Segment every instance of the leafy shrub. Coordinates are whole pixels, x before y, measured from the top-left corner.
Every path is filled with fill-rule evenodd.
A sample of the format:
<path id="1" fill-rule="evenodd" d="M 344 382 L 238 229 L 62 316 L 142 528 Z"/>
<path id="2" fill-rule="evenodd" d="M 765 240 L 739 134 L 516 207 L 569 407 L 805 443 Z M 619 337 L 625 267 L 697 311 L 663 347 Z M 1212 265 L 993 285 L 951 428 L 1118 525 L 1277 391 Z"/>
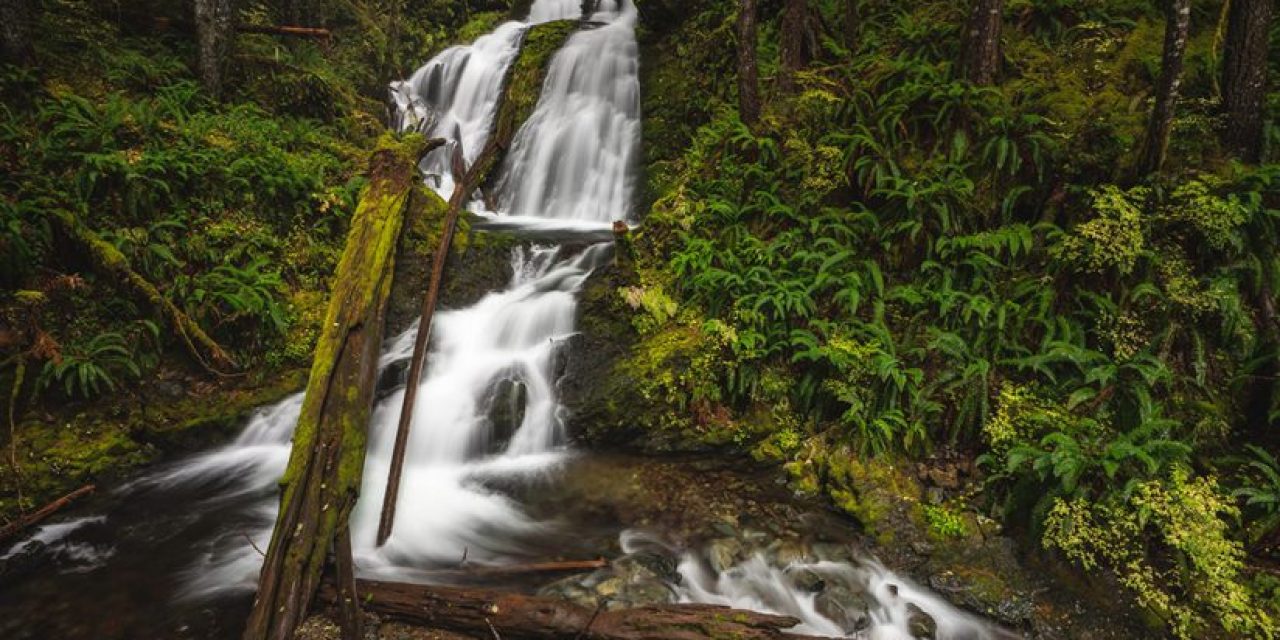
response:
<path id="1" fill-rule="evenodd" d="M 84 343 L 73 343 L 64 347 L 59 357 L 47 361 L 37 380 L 37 389 L 42 390 L 56 384 L 60 384 L 68 397 L 77 395 L 86 399 L 96 397 L 105 391 L 115 391 L 122 378 L 140 378 L 141 370 L 125 336 L 118 332 L 100 333 Z"/>

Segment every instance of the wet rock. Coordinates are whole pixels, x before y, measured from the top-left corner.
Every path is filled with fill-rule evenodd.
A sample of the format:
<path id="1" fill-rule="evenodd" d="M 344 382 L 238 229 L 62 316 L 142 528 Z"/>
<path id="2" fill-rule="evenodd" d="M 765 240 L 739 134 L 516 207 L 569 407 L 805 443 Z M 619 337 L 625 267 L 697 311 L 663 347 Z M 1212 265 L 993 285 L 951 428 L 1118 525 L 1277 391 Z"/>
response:
<path id="1" fill-rule="evenodd" d="M 847 634 L 853 634 L 870 626 L 870 603 L 865 592 L 843 584 L 832 583 L 828 585 L 814 600 L 815 611 L 834 622 Z"/>
<path id="2" fill-rule="evenodd" d="M 793 539 L 780 539 L 775 541 L 766 549 L 765 558 L 777 566 L 785 567 L 794 563 L 809 563 L 817 559 L 803 542 Z"/>
<path id="3" fill-rule="evenodd" d="M 816 593 L 822 592 L 826 587 L 826 580 L 814 570 L 807 568 L 796 568 L 788 572 L 788 576 L 795 588 L 805 592 Z"/>
<path id="4" fill-rule="evenodd" d="M 840 562 L 851 562 L 853 559 L 853 551 L 850 545 L 846 544 L 828 543 L 816 543 L 812 545 L 813 554 L 816 558 L 823 561 Z"/>
<path id="5" fill-rule="evenodd" d="M 630 581 L 635 581 L 641 579 L 655 579 L 678 584 L 681 580 L 676 559 L 654 552 L 637 552 L 613 561 L 611 565 L 614 572 L 625 577 Z"/>
<path id="6" fill-rule="evenodd" d="M 911 634 L 914 638 L 932 640 L 936 638 L 937 630 L 937 624 L 934 618 L 913 604 L 908 604 L 907 608 L 908 614 L 908 627 Z"/>
<path id="7" fill-rule="evenodd" d="M 486 453 L 502 450 L 523 422 L 526 409 L 528 392 L 525 383 L 509 378 L 504 378 L 495 382 L 487 397 L 488 409 L 487 418 L 491 427 L 491 434 Z"/>
<path id="8" fill-rule="evenodd" d="M 743 543 L 736 538 L 718 538 L 708 543 L 706 555 L 711 568 L 717 572 L 724 572 L 739 563 L 745 556 L 745 549 Z"/>
<path id="9" fill-rule="evenodd" d="M 959 477 L 955 465 L 949 464 L 940 467 L 931 468 L 928 472 L 929 481 L 935 486 L 948 490 L 957 490 L 960 486 Z"/>
<path id="10" fill-rule="evenodd" d="M 593 588 L 586 583 L 592 582 L 592 574 L 585 574 L 566 577 L 544 586 L 536 592 L 538 596 L 561 599 L 588 608 L 595 608 L 598 602 L 597 594 Z"/>

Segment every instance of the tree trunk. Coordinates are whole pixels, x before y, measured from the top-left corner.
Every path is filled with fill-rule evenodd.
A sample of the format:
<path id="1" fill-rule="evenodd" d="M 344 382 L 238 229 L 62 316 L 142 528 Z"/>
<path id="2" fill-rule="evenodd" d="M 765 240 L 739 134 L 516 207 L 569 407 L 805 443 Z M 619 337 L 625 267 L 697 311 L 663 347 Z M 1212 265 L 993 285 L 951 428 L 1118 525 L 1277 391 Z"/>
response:
<path id="1" fill-rule="evenodd" d="M 1155 103 L 1152 110 L 1138 167 L 1139 176 L 1145 176 L 1160 171 L 1165 159 L 1180 85 L 1189 30 L 1191 4 L 1190 0 L 1166 0 L 1166 23 L 1161 72 L 1156 89 Z"/>
<path id="2" fill-rule="evenodd" d="M 1004 0 L 975 0 L 971 12 L 964 39 L 960 65 L 964 77 L 976 85 L 991 85 L 996 81 L 1000 64 L 1000 43 L 1004 5 Z"/>
<path id="3" fill-rule="evenodd" d="M 387 302 L 394 274 L 395 254 L 407 210 L 426 202 L 416 164 L 429 145 L 416 136 L 401 144 L 384 140 L 370 161 L 369 184 L 361 197 L 334 280 L 322 333 L 318 341 L 306 394 L 293 439 L 291 457 L 283 478 L 281 507 L 259 579 L 257 596 L 243 636 L 246 640 L 288 640 L 303 619 L 316 592 L 331 549 L 335 551 L 340 576 L 352 581 L 347 520 L 358 496 L 365 455 L 368 418 L 372 408 Z M 354 593 L 343 593 L 349 614 L 357 602 Z"/>
<path id="4" fill-rule="evenodd" d="M 36 0 L 0 0 L 0 61 L 20 63 L 29 62 L 33 58 L 31 32 L 36 13 Z"/>
<path id="5" fill-rule="evenodd" d="M 288 0 L 288 13 L 287 17 L 291 25 L 302 26 L 315 26 L 321 24 L 320 8 L 318 0 Z"/>
<path id="6" fill-rule="evenodd" d="M 846 48 L 852 51 L 856 50 L 859 41 L 860 21 L 858 7 L 858 0 L 845 0 L 844 6 L 843 25 L 844 32 L 843 38 Z"/>
<path id="7" fill-rule="evenodd" d="M 757 14 L 758 0 L 741 0 L 737 25 L 738 47 L 738 73 L 739 107 L 741 120 L 749 126 L 753 126 L 758 122 L 760 115 L 760 105 L 758 71 L 756 50 L 757 30 Z"/>
<path id="8" fill-rule="evenodd" d="M 199 63 L 200 77 L 205 90 L 216 99 L 221 98 L 224 86 L 224 74 L 235 34 L 236 9 L 234 0 L 195 0 L 195 15 L 199 52 Z"/>
<path id="9" fill-rule="evenodd" d="M 399 619 L 433 628 L 511 640 L 561 640 L 579 638 L 586 640 L 703 640 L 707 638 L 732 638 L 736 640 L 806 640 L 812 637 L 786 632 L 800 621 L 794 618 L 708 605 L 666 605 L 607 611 L 597 611 L 563 600 L 494 591 L 379 582 L 359 580 L 356 585 L 368 609 Z M 321 597 L 332 602 L 334 595 L 333 586 L 326 584 Z"/>
<path id="10" fill-rule="evenodd" d="M 147 303 L 160 314 L 182 341 L 184 346 L 193 358 L 206 369 L 216 373 L 219 367 L 230 368 L 236 366 L 230 355 L 210 337 L 192 320 L 159 291 L 157 287 L 132 269 L 124 255 L 112 244 L 104 240 L 85 225 L 71 212 L 63 210 L 51 211 L 49 219 L 91 264 L 94 270 L 115 282 L 118 286 Z"/>
<path id="11" fill-rule="evenodd" d="M 1229 0 L 1230 5 L 1222 68 L 1223 105 L 1227 124 L 1223 138 L 1229 150 L 1247 162 L 1256 163 L 1261 160 L 1264 130 L 1263 115 L 1265 106 L 1270 26 L 1274 13 L 1274 0 Z"/>
<path id="12" fill-rule="evenodd" d="M 785 93 L 792 93 L 796 86 L 795 75 L 807 62 L 806 36 L 808 16 L 807 0 L 786 0 L 781 21 L 781 69 L 778 87 Z"/>

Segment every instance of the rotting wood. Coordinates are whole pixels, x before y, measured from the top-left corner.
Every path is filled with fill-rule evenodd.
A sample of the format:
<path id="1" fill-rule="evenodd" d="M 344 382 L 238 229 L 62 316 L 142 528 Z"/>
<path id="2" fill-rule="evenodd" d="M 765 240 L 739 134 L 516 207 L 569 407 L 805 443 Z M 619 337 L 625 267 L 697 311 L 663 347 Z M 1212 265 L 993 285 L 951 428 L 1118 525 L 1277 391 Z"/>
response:
<path id="1" fill-rule="evenodd" d="M 84 486 L 48 504 L 34 512 L 19 518 L 0 529 L 0 543 L 4 541 L 26 529 L 37 524 L 68 505 L 77 499 L 95 491 L 97 486 L 91 484 Z"/>
<path id="2" fill-rule="evenodd" d="M 578 637 L 588 640 L 704 640 L 708 638 L 733 638 L 737 640 L 808 640 L 814 637 L 786 631 L 801 622 L 795 618 L 711 605 L 676 604 L 603 611 L 556 599 L 479 589 L 429 586 L 359 580 L 356 585 L 366 609 L 397 619 L 433 628 L 484 636 L 490 635 L 490 624 L 505 640 L 560 640 Z M 321 592 L 321 599 L 331 603 L 337 594 L 327 581 Z"/>
<path id="3" fill-rule="evenodd" d="M 368 418 L 371 413 L 385 317 L 401 230 L 408 211 L 425 197 L 416 164 L 426 151 L 440 144 L 415 134 L 399 142 L 386 135 L 371 158 L 368 184 L 360 200 L 334 280 L 322 333 L 316 347 L 309 383 L 294 435 L 291 456 L 282 481 L 281 507 L 259 578 L 258 591 L 243 637 L 247 640 L 286 640 L 292 637 L 312 602 L 331 551 L 337 555 L 338 570 L 354 584 L 347 521 L 359 493 L 366 448 Z M 355 593 L 344 593 L 349 615 L 345 638 L 358 631 Z"/>
<path id="4" fill-rule="evenodd" d="M 227 369 L 236 367 L 233 358 L 196 323 L 158 290 L 156 286 L 132 269 L 127 259 L 115 246 L 103 239 L 81 222 L 77 216 L 67 210 L 54 210 L 49 217 L 70 241 L 78 245 L 94 269 L 146 302 L 159 312 L 181 340 L 184 346 L 196 362 L 211 373 L 225 374 Z"/>

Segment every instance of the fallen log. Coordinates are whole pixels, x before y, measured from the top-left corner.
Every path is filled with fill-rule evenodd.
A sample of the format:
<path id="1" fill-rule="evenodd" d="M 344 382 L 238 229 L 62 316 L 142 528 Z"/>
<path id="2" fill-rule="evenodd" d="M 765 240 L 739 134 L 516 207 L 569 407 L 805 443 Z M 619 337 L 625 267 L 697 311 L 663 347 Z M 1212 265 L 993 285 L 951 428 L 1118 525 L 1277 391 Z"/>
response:
<path id="1" fill-rule="evenodd" d="M 292 26 L 277 26 L 249 25 L 239 24 L 236 30 L 242 33 L 248 33 L 297 37 L 313 38 L 327 41 L 332 38 L 332 33 L 329 29 Z"/>
<path id="2" fill-rule="evenodd" d="M 606 611 L 591 609 L 562 600 L 487 590 L 357 580 L 364 608 L 389 617 L 432 628 L 491 637 L 494 631 L 504 640 L 560 640 L 578 638 L 585 640 L 705 640 L 709 638 L 732 638 L 736 640 L 810 640 L 814 637 L 785 631 L 801 622 L 795 618 L 709 605 L 675 604 Z M 332 602 L 336 594 L 331 584 L 326 583 L 320 593 L 322 600 Z"/>
<path id="3" fill-rule="evenodd" d="M 515 565 L 497 565 L 493 566 L 479 565 L 468 565 L 457 568 L 430 570 L 421 573 L 425 576 L 448 576 L 471 577 L 500 576 L 536 573 L 545 573 L 587 571 L 602 568 L 608 566 L 608 561 L 601 559 L 578 561 L 566 561 L 535 563 Z"/>
<path id="4" fill-rule="evenodd" d="M 317 342 L 310 378 L 294 436 L 290 459 L 282 481 L 281 507 L 258 581 L 258 592 L 243 635 L 246 640 L 289 640 L 307 612 L 332 550 L 343 585 L 344 638 L 359 638 L 358 615 L 347 519 L 359 493 L 366 446 L 368 418 L 372 408 L 385 316 L 402 225 L 410 208 L 425 201 L 417 164 L 425 151 L 439 144 L 415 134 L 400 142 L 385 135 L 370 160 L 369 183 L 361 196 L 334 279 L 322 333 Z"/>
<path id="5" fill-rule="evenodd" d="M 72 243 L 79 245 L 81 252 L 90 262 L 94 270 L 113 280 L 121 287 L 150 304 L 161 315 L 180 338 L 187 350 L 200 365 L 212 373 L 225 373 L 217 367 L 233 368 L 235 364 L 229 353 L 205 333 L 201 327 L 191 319 L 159 291 L 157 287 L 133 270 L 125 256 L 113 245 L 100 237 L 68 210 L 53 210 L 49 218 Z"/>
<path id="6" fill-rule="evenodd" d="M 95 485 L 90 484 L 82 487 L 48 504 L 34 512 L 19 518 L 0 529 L 0 543 L 28 528 L 37 524 L 68 505 L 75 500 L 96 490 Z"/>

